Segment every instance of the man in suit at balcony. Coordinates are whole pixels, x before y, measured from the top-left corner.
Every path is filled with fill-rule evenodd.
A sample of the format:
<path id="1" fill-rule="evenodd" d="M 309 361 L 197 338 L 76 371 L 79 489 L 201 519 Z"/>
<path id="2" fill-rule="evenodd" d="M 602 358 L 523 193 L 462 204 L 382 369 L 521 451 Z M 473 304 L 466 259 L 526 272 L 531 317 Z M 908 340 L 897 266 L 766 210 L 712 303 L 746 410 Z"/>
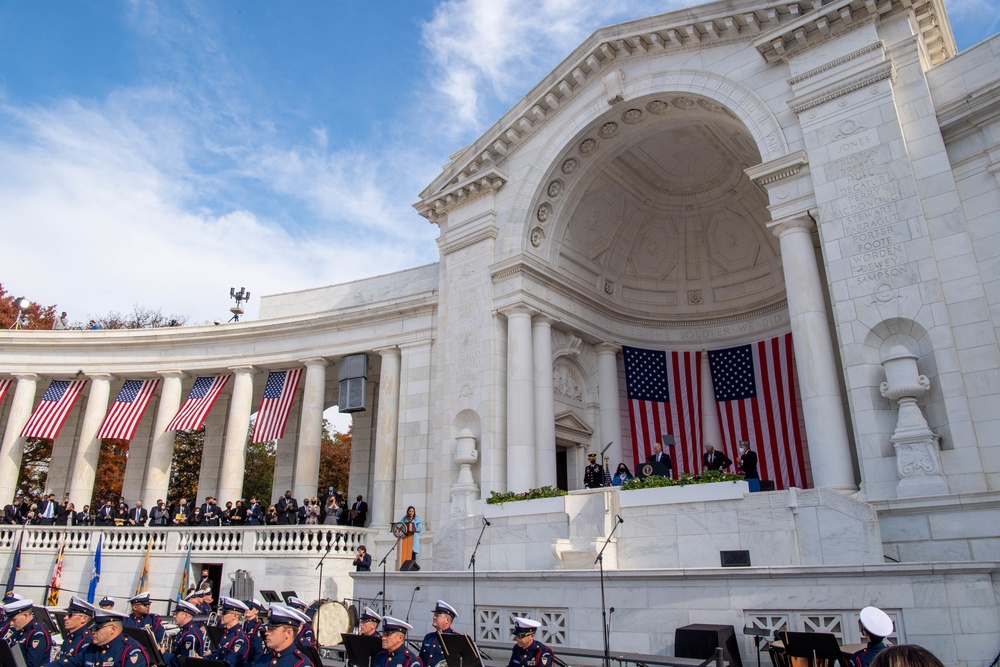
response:
<path id="1" fill-rule="evenodd" d="M 255 497 L 251 497 L 247 506 L 246 519 L 246 525 L 262 525 L 264 517 L 264 509 Z"/>
<path id="2" fill-rule="evenodd" d="M 368 503 L 364 501 L 362 495 L 358 495 L 355 502 L 352 506 L 350 512 L 350 525 L 357 527 L 364 527 L 367 520 L 368 507 Z"/>
<path id="3" fill-rule="evenodd" d="M 297 519 L 298 504 L 296 499 L 292 497 L 291 490 L 286 490 L 285 494 L 274 504 L 279 518 L 278 521 L 279 524 L 295 524 Z"/>
<path id="4" fill-rule="evenodd" d="M 36 516 L 40 525 L 53 525 L 58 511 L 58 504 L 56 500 L 55 494 L 49 494 L 48 497 L 40 502 Z"/>
<path id="5" fill-rule="evenodd" d="M 187 503 L 186 498 L 181 498 L 171 512 L 171 525 L 176 526 L 185 526 L 189 523 L 191 507 Z"/>
<path id="6" fill-rule="evenodd" d="M 142 507 L 142 500 L 137 500 L 134 507 L 129 510 L 127 525 L 133 527 L 143 527 L 147 524 L 148 515 L 147 510 Z"/>

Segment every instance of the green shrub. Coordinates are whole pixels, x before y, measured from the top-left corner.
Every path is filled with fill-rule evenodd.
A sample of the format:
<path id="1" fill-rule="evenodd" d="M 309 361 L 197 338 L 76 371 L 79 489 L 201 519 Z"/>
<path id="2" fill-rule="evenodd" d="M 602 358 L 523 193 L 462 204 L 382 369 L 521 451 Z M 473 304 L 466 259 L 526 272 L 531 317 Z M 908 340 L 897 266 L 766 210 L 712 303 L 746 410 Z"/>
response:
<path id="1" fill-rule="evenodd" d="M 567 495 L 567 491 L 549 486 L 545 486 L 540 488 L 531 489 L 526 492 L 520 493 L 507 492 L 505 493 L 499 493 L 495 491 L 491 491 L 490 496 L 486 501 L 487 504 L 500 505 L 510 502 L 543 498 L 559 497 Z"/>
<path id="2" fill-rule="evenodd" d="M 622 484 L 621 489 L 626 490 L 681 486 L 696 484 L 703 484 L 719 482 L 730 482 L 741 481 L 745 478 L 741 475 L 716 471 L 707 471 L 698 476 L 693 476 L 688 473 L 682 473 L 677 480 L 664 476 L 650 476 L 643 479 L 635 478 L 629 480 Z"/>

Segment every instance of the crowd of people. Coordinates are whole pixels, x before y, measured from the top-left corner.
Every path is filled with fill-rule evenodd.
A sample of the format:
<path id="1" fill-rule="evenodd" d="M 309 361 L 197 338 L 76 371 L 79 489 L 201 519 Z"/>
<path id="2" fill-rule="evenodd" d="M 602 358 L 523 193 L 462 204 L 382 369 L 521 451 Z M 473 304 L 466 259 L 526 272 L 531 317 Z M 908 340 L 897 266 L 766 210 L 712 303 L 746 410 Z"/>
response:
<path id="1" fill-rule="evenodd" d="M 350 504 L 341 493 L 330 487 L 321 495 L 304 499 L 300 502 L 287 490 L 275 503 L 266 505 L 253 496 L 248 500 L 227 501 L 223 507 L 216 498 L 209 496 L 198 506 L 184 498 L 171 503 L 159 500 L 148 510 L 139 499 L 130 506 L 123 496 L 116 501 L 110 499 L 98 507 L 84 505 L 79 512 L 66 494 L 60 503 L 54 494 L 43 495 L 37 499 L 18 497 L 4 508 L 2 523 L 8 525 L 62 525 L 122 527 L 248 526 L 261 525 L 341 525 L 365 527 L 368 516 L 368 505 L 360 494 Z"/>
<path id="2" fill-rule="evenodd" d="M 607 456 L 603 467 L 597 462 L 597 453 L 590 453 L 584 473 L 584 488 L 594 488 L 620 486 L 635 477 L 624 462 L 618 464 L 613 475 L 610 471 Z M 740 441 L 737 446 L 738 454 L 735 464 L 735 472 L 742 475 L 749 483 L 751 491 L 760 491 L 760 482 L 757 454 L 751 450 L 750 441 Z M 655 475 L 674 478 L 673 463 L 670 454 L 664 452 L 662 442 L 652 442 L 651 451 L 639 472 L 640 478 Z M 735 463 L 723 452 L 716 450 L 712 443 L 706 443 L 702 457 L 702 472 L 714 471 L 724 472 Z"/>

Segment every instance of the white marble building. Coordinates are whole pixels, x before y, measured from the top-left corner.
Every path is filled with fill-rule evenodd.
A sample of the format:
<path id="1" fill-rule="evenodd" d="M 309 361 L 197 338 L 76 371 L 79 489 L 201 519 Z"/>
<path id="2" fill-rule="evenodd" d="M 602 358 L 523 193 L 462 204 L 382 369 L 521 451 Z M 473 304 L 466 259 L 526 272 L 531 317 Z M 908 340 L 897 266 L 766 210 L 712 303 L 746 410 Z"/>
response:
<path id="1" fill-rule="evenodd" d="M 151 331 L 0 333 L 0 376 L 17 378 L 16 388 L 1 406 L 0 501 L 11 497 L 20 461 L 20 429 L 49 378 L 89 377 L 87 392 L 56 442 L 48 487 L 79 502 L 93 486 L 99 420 L 124 379 L 162 376 L 165 380 L 132 445 L 124 495 L 151 501 L 164 494 L 173 434 L 163 430 L 195 376 L 231 372 L 235 377 L 209 419 L 199 495 L 236 496 L 241 485 L 244 434 L 269 369 L 307 368 L 287 435 L 279 444 L 274 492 L 315 493 L 321 412 L 338 402 L 337 367 L 347 355 L 368 354 L 366 411 L 355 414 L 350 493 L 370 499 L 372 527 L 384 528 L 413 504 L 425 520 L 420 574 L 391 575 L 389 596 L 405 600 L 415 582 L 449 597 L 469 619 L 472 604 L 466 567 L 485 515 L 493 518 L 481 545 L 478 624 L 500 638 L 508 611 L 527 610 L 550 619 L 553 642 L 599 647 L 592 561 L 619 512 L 625 519 L 608 556 L 611 595 L 642 650 L 671 651 L 673 628 L 691 622 L 827 627 L 854 641 L 856 609 L 874 602 L 892 611 L 902 640 L 924 643 L 950 664 L 986 665 L 1000 649 L 996 575 L 1000 553 L 1000 358 L 1000 233 L 1000 36 L 957 54 L 944 7 L 938 0 L 747 1 L 714 3 L 601 29 L 584 42 L 473 144 L 458 151 L 415 206 L 439 231 L 440 262 L 391 275 L 263 298 L 260 321 Z M 586 451 L 618 442 L 611 459 L 632 462 L 620 346 L 700 351 L 738 345 L 791 331 L 814 489 L 707 499 L 677 497 L 638 502 L 626 492 L 575 493 L 539 509 L 484 507 L 489 491 L 521 490 L 558 482 L 579 490 Z M 754 567 L 738 570 L 714 568 L 722 549 L 749 549 Z M 382 581 L 374 575 L 355 579 L 356 591 L 373 598 Z M 703 437 L 718 441 L 718 423 L 706 412 Z M 645 612 L 661 608 L 653 630 Z M 378 551 L 392 544 L 383 531 Z"/>

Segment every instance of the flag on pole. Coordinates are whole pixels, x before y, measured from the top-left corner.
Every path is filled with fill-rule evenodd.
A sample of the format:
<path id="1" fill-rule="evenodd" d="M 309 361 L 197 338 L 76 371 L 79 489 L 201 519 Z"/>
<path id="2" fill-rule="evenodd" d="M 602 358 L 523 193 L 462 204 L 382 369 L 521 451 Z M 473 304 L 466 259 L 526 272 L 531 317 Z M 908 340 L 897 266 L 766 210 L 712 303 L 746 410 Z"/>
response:
<path id="1" fill-rule="evenodd" d="M 52 577 L 50 583 L 48 596 L 46 600 L 47 605 L 53 607 L 58 606 L 60 593 L 66 536 L 63 534 L 57 553 Z"/>
<path id="2" fill-rule="evenodd" d="M 263 396 L 257 416 L 251 441 L 256 443 L 280 439 L 283 435 L 292 404 L 302 373 L 302 368 L 288 371 L 270 372 L 265 387 Z"/>
<path id="3" fill-rule="evenodd" d="M 0 380 L 0 402 L 2 402 L 6 394 L 13 382 L 13 379 L 7 379 L 5 380 Z"/>
<path id="4" fill-rule="evenodd" d="M 222 390 L 228 382 L 230 375 L 210 377 L 198 377 L 195 382 L 186 400 L 167 427 L 166 431 L 179 430 L 199 430 L 204 424 L 207 416 Z"/>
<path id="5" fill-rule="evenodd" d="M 97 586 L 100 580 L 101 574 L 102 547 L 103 543 L 103 535 L 100 535 L 97 548 L 94 557 L 91 580 L 88 591 L 88 596 L 87 600 L 88 604 L 93 604 L 95 599 Z"/>
<path id="6" fill-rule="evenodd" d="M 22 531 L 19 536 L 18 542 L 13 559 L 11 564 L 6 587 L 5 596 L 13 595 L 16 582 L 16 575 L 20 568 L 21 560 L 21 555 L 24 532 Z"/>
<path id="7" fill-rule="evenodd" d="M 147 591 L 148 586 L 150 557 L 153 538 L 149 537 L 147 544 L 147 548 L 142 569 L 135 591 L 135 596 Z"/>
<path id="8" fill-rule="evenodd" d="M 61 380 L 53 380 L 43 396 L 41 401 L 36 407 L 21 432 L 21 437 L 32 437 L 52 439 L 56 438 L 65 420 L 88 380 L 65 381 Z"/>
<path id="9" fill-rule="evenodd" d="M 189 543 L 183 570 L 181 575 L 180 584 L 178 589 L 177 598 L 178 601 L 183 600 L 186 595 L 188 589 L 192 580 L 193 582 L 193 574 L 191 571 L 191 543 Z"/>
<path id="10" fill-rule="evenodd" d="M 137 380 L 128 380 L 124 384 L 106 416 L 97 434 L 98 439 L 106 438 L 128 440 L 132 439 L 152 396 L 160 383 L 159 379 L 141 381 Z"/>
<path id="11" fill-rule="evenodd" d="M 652 442 L 662 442 L 665 435 L 673 435 L 676 445 L 672 450 L 663 450 L 671 456 L 675 477 L 680 472 L 697 473 L 699 469 L 702 436 L 700 390 L 700 352 L 669 352 L 626 347 L 623 350 L 631 432 L 635 465 L 638 469 L 652 452 Z"/>
<path id="12" fill-rule="evenodd" d="M 792 337 L 790 333 L 770 339 L 726 349 L 709 351 L 709 359 L 716 402 L 724 443 L 724 451 L 735 460 L 738 442 L 746 439 L 757 454 L 761 478 L 774 480 L 776 489 L 795 487 L 808 488 L 810 481 L 808 474 L 806 442 L 799 417 L 798 396 L 793 359 Z"/>

